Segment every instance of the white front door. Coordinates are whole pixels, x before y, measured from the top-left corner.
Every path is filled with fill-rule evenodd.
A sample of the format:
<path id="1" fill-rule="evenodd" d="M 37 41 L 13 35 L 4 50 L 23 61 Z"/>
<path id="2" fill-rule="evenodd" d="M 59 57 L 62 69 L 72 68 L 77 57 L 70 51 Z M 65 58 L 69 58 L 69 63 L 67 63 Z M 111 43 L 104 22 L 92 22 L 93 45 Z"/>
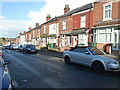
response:
<path id="1" fill-rule="evenodd" d="M 88 42 L 87 37 L 87 35 L 85 34 L 80 34 L 78 35 L 79 41 L 78 43 L 80 44 L 84 44 L 85 46 L 89 45 L 86 43 L 88 43 L 87 40 Z"/>
<path id="2" fill-rule="evenodd" d="M 119 50 L 120 48 L 120 31 L 119 30 L 115 30 L 114 33 L 114 39 L 113 50 Z"/>

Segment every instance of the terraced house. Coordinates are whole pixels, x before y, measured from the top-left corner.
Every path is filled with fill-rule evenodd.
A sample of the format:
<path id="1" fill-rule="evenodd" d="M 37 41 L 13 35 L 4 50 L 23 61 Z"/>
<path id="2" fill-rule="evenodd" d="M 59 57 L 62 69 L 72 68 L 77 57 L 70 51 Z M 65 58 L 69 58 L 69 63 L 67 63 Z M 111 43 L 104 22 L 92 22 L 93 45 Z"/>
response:
<path id="1" fill-rule="evenodd" d="M 24 33 L 25 39 L 25 43 L 27 44 L 31 44 L 38 45 L 41 47 L 45 47 L 49 44 L 51 44 L 54 46 L 51 48 L 60 48 L 60 51 L 64 51 L 66 49 L 70 49 L 70 47 L 74 47 L 75 45 L 79 44 L 87 46 L 88 45 L 97 47 L 103 50 L 108 53 L 119 53 L 120 49 L 120 13 L 118 9 L 120 8 L 120 1 L 116 2 L 98 2 L 90 3 L 80 7 L 70 10 L 70 9 L 69 5 L 65 5 L 64 10 L 63 9 L 64 14 L 53 18 L 52 19 L 49 13 L 46 17 L 46 22 L 40 25 L 38 24 L 40 23 L 36 23 L 36 27 L 32 29 L 30 27 L 28 31 Z"/>
<path id="2" fill-rule="evenodd" d="M 91 3 L 86 5 L 85 5 L 81 7 L 79 7 L 70 11 L 66 12 L 59 20 L 59 30 L 60 34 L 59 32 L 60 36 L 60 47 L 62 47 L 62 50 L 67 49 L 71 47 L 73 47 L 78 44 L 87 45 L 88 45 L 88 42 L 92 42 L 91 37 L 93 36 L 90 36 L 92 32 L 92 29 L 91 29 L 93 22 L 92 24 L 93 12 L 93 4 Z M 70 10 L 68 5 L 66 5 L 64 11 L 67 7 L 69 11 Z"/>
<path id="3" fill-rule="evenodd" d="M 101 49 L 102 49 L 108 53 L 112 53 L 117 52 L 117 54 L 120 49 L 120 9 L 119 11 L 120 7 L 120 1 L 116 1 L 118 2 L 95 2 L 94 5 L 93 17 L 94 29 L 94 43 L 96 43 L 96 47 L 100 48 Z"/>
<path id="4" fill-rule="evenodd" d="M 51 19 L 50 14 L 48 14 L 46 18 L 46 22 L 41 25 L 42 26 L 41 29 L 41 45 L 42 47 L 46 47 L 46 45 L 51 43 L 52 44 L 55 46 L 59 45 L 58 44 L 57 40 L 58 34 L 58 28 L 57 17 Z"/>
<path id="5" fill-rule="evenodd" d="M 36 27 L 32 29 L 31 30 L 32 33 L 31 34 L 32 39 L 31 37 L 32 40 L 32 44 L 35 45 L 39 45 L 40 43 L 41 38 L 40 37 L 41 25 L 40 27 L 39 23 L 36 23 Z"/>
<path id="6" fill-rule="evenodd" d="M 30 26 L 28 30 L 28 31 L 25 32 L 25 40 L 26 44 L 32 44 L 32 31 L 30 30 L 32 30 Z"/>

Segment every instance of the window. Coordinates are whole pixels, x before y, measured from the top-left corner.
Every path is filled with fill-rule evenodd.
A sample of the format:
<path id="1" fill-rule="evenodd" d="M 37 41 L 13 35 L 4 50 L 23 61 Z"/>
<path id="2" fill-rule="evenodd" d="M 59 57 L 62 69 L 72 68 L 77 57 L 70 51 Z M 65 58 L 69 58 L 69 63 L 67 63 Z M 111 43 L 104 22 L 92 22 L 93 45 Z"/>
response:
<path id="1" fill-rule="evenodd" d="M 63 30 L 66 30 L 66 20 L 63 20 L 62 22 Z"/>
<path id="2" fill-rule="evenodd" d="M 46 33 L 46 26 L 44 26 L 44 33 Z"/>
<path id="3" fill-rule="evenodd" d="M 98 37 L 98 41 L 101 42 L 106 42 L 106 40 L 107 34 L 105 33 L 100 33 Z"/>
<path id="4" fill-rule="evenodd" d="M 82 53 L 89 52 L 85 49 L 87 48 L 80 48 L 80 51 L 78 52 Z"/>
<path id="5" fill-rule="evenodd" d="M 40 30 L 38 30 L 38 34 L 40 37 Z"/>
<path id="6" fill-rule="evenodd" d="M 86 26 L 86 15 L 82 15 L 81 18 L 81 28 L 85 28 Z"/>
<path id="7" fill-rule="evenodd" d="M 79 48 L 76 48 L 71 51 L 75 52 L 79 52 L 80 51 Z"/>
<path id="8" fill-rule="evenodd" d="M 87 48 L 76 48 L 71 51 L 76 52 L 82 53 L 89 52 L 85 49 Z"/>
<path id="9" fill-rule="evenodd" d="M 102 43 L 111 43 L 112 41 L 112 29 L 110 28 L 104 28 L 106 29 L 101 29 L 95 30 L 94 39 L 95 42 Z"/>
<path id="10" fill-rule="evenodd" d="M 34 30 L 33 32 L 33 39 L 34 37 Z"/>
<path id="11" fill-rule="evenodd" d="M 105 4 L 104 7 L 104 19 L 106 20 L 107 19 L 111 19 L 112 17 L 112 4 Z"/>

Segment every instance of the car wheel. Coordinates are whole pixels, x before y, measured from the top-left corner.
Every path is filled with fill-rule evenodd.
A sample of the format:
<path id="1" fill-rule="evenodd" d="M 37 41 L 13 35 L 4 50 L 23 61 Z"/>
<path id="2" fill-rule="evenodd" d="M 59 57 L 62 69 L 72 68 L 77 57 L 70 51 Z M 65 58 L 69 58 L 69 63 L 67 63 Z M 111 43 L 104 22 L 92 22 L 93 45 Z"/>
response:
<path id="1" fill-rule="evenodd" d="M 67 56 L 65 56 L 64 60 L 66 64 L 70 64 L 70 58 Z"/>
<path id="2" fill-rule="evenodd" d="M 92 67 L 95 72 L 105 72 L 105 70 L 104 66 L 102 62 L 97 61 L 93 63 Z"/>

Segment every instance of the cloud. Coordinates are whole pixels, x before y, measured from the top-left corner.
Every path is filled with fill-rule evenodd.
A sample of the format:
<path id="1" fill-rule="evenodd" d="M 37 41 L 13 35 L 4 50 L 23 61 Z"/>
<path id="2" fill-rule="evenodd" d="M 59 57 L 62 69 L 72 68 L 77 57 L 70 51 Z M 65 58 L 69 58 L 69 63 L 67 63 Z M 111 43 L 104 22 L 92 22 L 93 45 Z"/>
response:
<path id="1" fill-rule="evenodd" d="M 14 38 L 18 36 L 20 32 L 22 32 L 27 29 L 26 25 L 27 25 L 29 21 L 23 21 L 25 20 L 22 21 L 18 20 L 20 21 L 16 20 L 6 20 L 4 16 L 0 16 L 0 26 L 1 24 L 0 29 L 0 37 L 3 37 Z"/>
<path id="2" fill-rule="evenodd" d="M 44 2 L 44 0 L 1 0 L 1 2 Z"/>
<path id="3" fill-rule="evenodd" d="M 59 16 L 64 14 L 64 10 L 63 10 L 65 6 L 65 4 L 69 4 L 71 10 L 82 6 L 83 5 L 96 1 L 97 0 L 25 0 L 26 3 L 27 2 L 46 2 L 46 3 L 43 7 L 38 10 L 40 11 L 30 11 L 28 15 L 28 17 L 31 19 L 28 21 L 21 20 L 23 21 L 17 20 L 7 20 L 4 16 L 0 16 L 0 38 L 1 36 L 8 37 L 16 37 L 20 34 L 18 33 L 25 31 L 23 30 L 28 30 L 28 27 L 32 27 L 33 29 L 35 27 L 35 23 L 39 23 L 41 24 L 45 22 L 46 20 L 46 15 L 49 14 L 50 14 L 52 18 L 56 16 Z M 2 2 L 23 2 L 24 0 L 2 0 Z"/>
<path id="4" fill-rule="evenodd" d="M 77 8 L 77 7 L 81 7 L 81 6 L 95 1 L 97 0 L 45 0 L 46 4 L 43 8 L 38 11 L 30 11 L 30 13 L 28 15 L 29 18 L 31 18 L 31 24 L 28 25 L 31 25 L 32 28 L 34 25 L 34 23 L 39 22 L 41 24 L 45 22 L 46 20 L 46 15 L 49 14 L 50 14 L 52 18 L 56 16 L 63 15 L 64 14 L 64 10 L 63 10 L 65 6 L 65 4 L 69 4 L 69 5 L 71 9 L 71 10 Z"/>

